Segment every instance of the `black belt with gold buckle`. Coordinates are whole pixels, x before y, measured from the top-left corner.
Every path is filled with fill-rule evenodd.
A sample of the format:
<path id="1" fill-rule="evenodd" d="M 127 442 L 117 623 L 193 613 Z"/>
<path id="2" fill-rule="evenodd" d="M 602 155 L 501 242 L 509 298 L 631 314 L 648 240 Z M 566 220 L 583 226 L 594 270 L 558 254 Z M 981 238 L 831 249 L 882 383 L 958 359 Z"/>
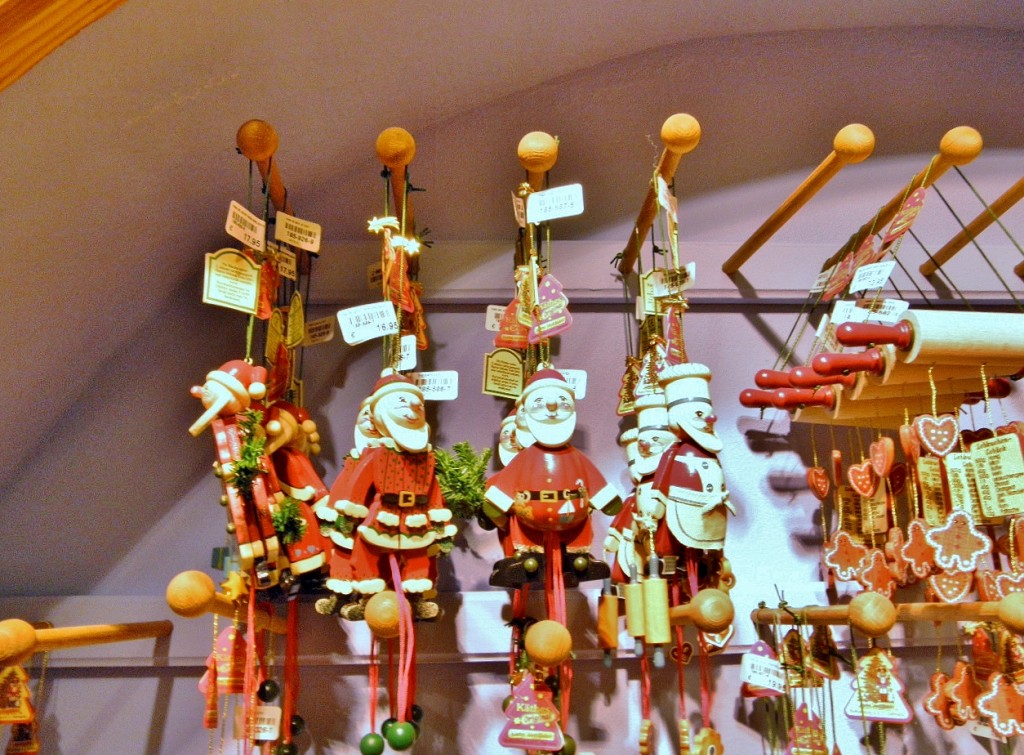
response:
<path id="1" fill-rule="evenodd" d="M 416 495 L 411 491 L 402 491 L 398 493 L 386 493 L 381 496 L 381 501 L 386 504 L 394 505 L 396 504 L 401 507 L 410 507 L 416 505 L 425 505 L 429 499 L 427 495 Z"/>
<path id="2" fill-rule="evenodd" d="M 574 500 L 584 497 L 580 490 L 573 489 L 560 489 L 556 490 L 524 491 L 521 493 L 531 501 L 552 502 L 564 500 Z"/>

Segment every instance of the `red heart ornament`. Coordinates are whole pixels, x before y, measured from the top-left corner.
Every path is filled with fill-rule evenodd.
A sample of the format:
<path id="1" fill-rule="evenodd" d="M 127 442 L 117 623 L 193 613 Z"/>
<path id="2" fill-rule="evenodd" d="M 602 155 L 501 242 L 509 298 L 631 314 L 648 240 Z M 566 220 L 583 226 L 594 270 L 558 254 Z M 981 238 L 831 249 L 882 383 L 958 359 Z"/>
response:
<path id="1" fill-rule="evenodd" d="M 995 582 L 999 600 L 1013 593 L 1024 592 L 1024 572 L 1020 572 L 1015 574 L 1003 572 L 996 575 Z"/>
<path id="2" fill-rule="evenodd" d="M 870 461 L 864 461 L 859 464 L 850 465 L 847 470 L 847 478 L 854 490 L 860 495 L 864 497 L 872 497 L 876 491 L 878 486 L 878 478 Z"/>
<path id="3" fill-rule="evenodd" d="M 908 468 L 906 464 L 902 462 L 898 462 L 893 465 L 889 473 L 888 478 L 891 491 L 894 496 L 902 494 L 905 489 L 908 477 Z"/>
<path id="4" fill-rule="evenodd" d="M 969 593 L 973 583 L 974 576 L 973 572 L 964 572 L 953 574 L 942 572 L 928 577 L 928 584 L 936 598 L 941 602 L 949 604 L 962 602 Z"/>
<path id="5" fill-rule="evenodd" d="M 901 448 L 908 463 L 915 463 L 920 454 L 920 443 L 912 425 L 900 425 L 899 432 L 899 436 Z"/>
<path id="6" fill-rule="evenodd" d="M 961 431 L 961 437 L 964 445 L 968 448 L 976 442 L 982 440 L 991 439 L 995 434 L 991 428 L 980 428 L 982 429 L 966 430 Z"/>
<path id="7" fill-rule="evenodd" d="M 831 483 L 828 475 L 825 469 L 821 467 L 812 467 L 807 470 L 806 477 L 808 485 L 815 497 L 820 501 L 825 501 L 831 489 Z"/>
<path id="8" fill-rule="evenodd" d="M 883 478 L 888 476 L 892 468 L 895 461 L 895 443 L 890 437 L 884 436 L 870 444 L 869 455 L 871 465 L 878 477 Z"/>
<path id="9" fill-rule="evenodd" d="M 959 426 L 955 417 L 950 414 L 944 414 L 938 417 L 931 415 L 921 415 L 915 418 L 913 424 L 914 430 L 920 442 L 929 452 L 938 457 L 943 457 L 955 449 L 959 438 Z"/>

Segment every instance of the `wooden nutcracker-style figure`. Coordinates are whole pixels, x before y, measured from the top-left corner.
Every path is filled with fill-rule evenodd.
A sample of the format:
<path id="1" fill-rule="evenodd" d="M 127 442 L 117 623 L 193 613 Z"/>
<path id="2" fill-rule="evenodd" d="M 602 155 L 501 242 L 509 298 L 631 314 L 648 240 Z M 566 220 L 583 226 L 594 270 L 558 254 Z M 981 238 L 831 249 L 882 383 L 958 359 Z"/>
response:
<path id="1" fill-rule="evenodd" d="M 487 511 L 499 527 L 508 524 L 508 546 L 515 555 L 497 562 L 490 583 L 496 586 L 517 587 L 539 575 L 537 567 L 531 572 L 524 567 L 525 557 L 547 559 L 564 551 L 572 561 L 573 571 L 565 576 L 578 580 L 602 579 L 608 576 L 607 565 L 590 556 L 593 535 L 590 514 L 595 509 L 613 516 L 621 507 L 619 494 L 587 457 L 570 444 L 576 425 L 575 393 L 562 375 L 554 369 L 544 367 L 530 378 L 518 402 L 517 423 L 521 416 L 534 442 L 521 450 L 502 471 L 491 478 L 486 489 Z"/>
<path id="2" fill-rule="evenodd" d="M 188 430 L 194 436 L 198 436 L 208 426 L 212 427 L 217 454 L 214 468 L 222 483 L 229 519 L 228 528 L 237 541 L 240 568 L 254 577 L 256 587 L 262 588 L 275 586 L 279 582 L 281 568 L 278 536 L 273 525 L 271 503 L 275 491 L 268 483 L 269 462 L 262 450 L 253 454 L 244 453 L 243 447 L 262 432 L 255 414 L 246 416 L 247 411 L 262 408 L 257 403 L 266 393 L 266 370 L 241 360 L 232 360 L 207 374 L 204 385 L 191 388 L 191 394 L 200 399 L 206 411 Z"/>
<path id="3" fill-rule="evenodd" d="M 386 438 L 381 444 L 364 450 L 350 474 L 331 488 L 331 502 L 339 514 L 359 521 L 354 533 L 351 557 L 353 590 L 361 600 L 343 607 L 341 613 L 344 618 L 355 620 L 363 618 L 365 603 L 370 597 L 389 588 L 408 595 L 419 618 L 435 618 L 439 608 L 431 599 L 435 592 L 437 572 L 436 558 L 441 551 L 450 548 L 456 529 L 434 475 L 435 458 L 430 445 L 422 392 L 414 383 L 403 375 L 387 370 L 374 388 L 369 405 L 375 424 Z"/>

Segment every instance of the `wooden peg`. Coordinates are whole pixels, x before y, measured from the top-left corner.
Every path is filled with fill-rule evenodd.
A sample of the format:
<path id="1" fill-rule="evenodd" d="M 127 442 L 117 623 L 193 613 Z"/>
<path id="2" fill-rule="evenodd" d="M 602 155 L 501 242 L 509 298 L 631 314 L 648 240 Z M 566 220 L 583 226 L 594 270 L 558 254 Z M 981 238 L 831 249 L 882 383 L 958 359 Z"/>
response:
<path id="1" fill-rule="evenodd" d="M 698 592 L 689 603 L 671 608 L 669 614 L 670 625 L 692 624 L 702 631 L 710 633 L 717 633 L 725 631 L 732 623 L 734 616 L 734 607 L 727 593 L 714 588 L 706 588 Z"/>
<path id="2" fill-rule="evenodd" d="M 36 628 L 28 622 L 18 619 L 8 619 L 0 623 L 0 667 L 22 663 L 34 653 L 93 645 L 169 636 L 174 628 L 172 622 L 167 620 L 148 622 L 125 623 L 55 628 Z"/>
<path id="3" fill-rule="evenodd" d="M 826 184 L 846 165 L 861 162 L 871 155 L 875 144 L 875 137 L 869 128 L 861 124 L 850 124 L 839 131 L 834 138 L 833 151 L 808 177 L 763 223 L 722 266 L 723 272 L 730 275 L 736 273 L 747 260 Z"/>
<path id="4" fill-rule="evenodd" d="M 1024 197 L 1024 177 L 1022 177 L 968 224 L 929 259 L 920 266 L 920 272 L 926 276 L 932 275 L 968 243 L 974 240 L 986 229 L 1011 207 Z"/>
<path id="5" fill-rule="evenodd" d="M 539 191 L 543 189 L 545 176 L 555 165 L 558 155 L 558 141 L 551 135 L 541 131 L 532 131 L 523 136 L 517 147 L 517 154 L 521 165 L 526 170 L 528 183 L 533 191 Z"/>
<path id="6" fill-rule="evenodd" d="M 212 579 L 203 572 L 191 570 L 180 573 L 172 579 L 167 588 L 166 597 L 168 604 L 175 613 L 186 618 L 197 618 L 208 613 L 214 613 L 232 619 L 237 615 L 245 619 L 246 610 L 244 605 L 239 606 L 226 595 L 217 592 Z M 255 613 L 255 624 L 258 629 L 268 628 L 276 634 L 287 634 L 287 621 L 285 616 L 270 616 L 266 611 L 258 610 Z"/>
<path id="7" fill-rule="evenodd" d="M 664 123 L 661 130 L 661 138 L 665 148 L 658 163 L 657 172 L 666 182 L 671 183 L 682 156 L 692 151 L 699 143 L 701 135 L 700 125 L 694 117 L 684 113 L 678 113 L 669 117 Z M 622 253 L 618 268 L 623 277 L 629 275 L 632 271 L 657 212 L 656 187 L 652 185 L 648 189 L 632 233 Z"/>
<path id="8" fill-rule="evenodd" d="M 271 201 L 277 210 L 292 214 L 291 205 L 279 169 L 277 160 L 273 158 L 279 146 L 279 137 L 273 126 L 265 121 L 257 119 L 252 119 L 242 124 L 236 135 L 236 143 L 241 153 L 256 165 L 265 184 Z"/>

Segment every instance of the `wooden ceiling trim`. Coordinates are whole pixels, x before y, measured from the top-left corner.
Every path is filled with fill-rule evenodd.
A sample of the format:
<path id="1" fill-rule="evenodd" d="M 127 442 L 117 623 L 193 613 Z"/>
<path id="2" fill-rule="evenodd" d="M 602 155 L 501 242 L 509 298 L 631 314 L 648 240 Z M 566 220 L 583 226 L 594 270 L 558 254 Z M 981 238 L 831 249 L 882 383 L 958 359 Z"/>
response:
<path id="1" fill-rule="evenodd" d="M 0 0 L 0 91 L 8 87 L 47 55 L 87 26 L 106 15 L 126 0 Z"/>

